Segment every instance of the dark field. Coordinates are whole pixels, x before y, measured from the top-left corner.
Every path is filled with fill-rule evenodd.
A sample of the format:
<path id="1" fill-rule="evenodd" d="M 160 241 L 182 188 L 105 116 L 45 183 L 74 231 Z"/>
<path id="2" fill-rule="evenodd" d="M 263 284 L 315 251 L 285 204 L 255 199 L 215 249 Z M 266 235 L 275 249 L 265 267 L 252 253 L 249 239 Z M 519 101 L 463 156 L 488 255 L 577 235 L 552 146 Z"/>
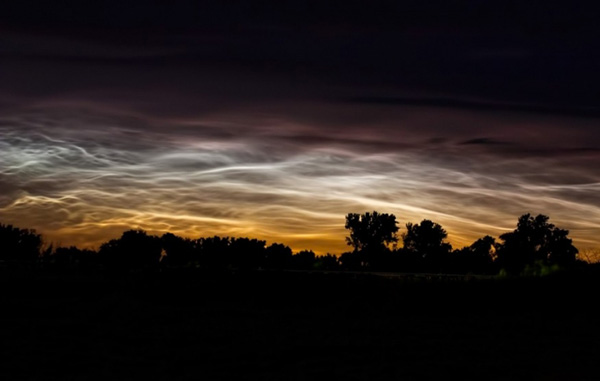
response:
<path id="1" fill-rule="evenodd" d="M 543 379 L 566 380 L 599 378 L 600 330 L 597 308 L 600 281 L 591 273 L 522 280 L 416 281 L 350 274 L 318 274 L 283 272 L 266 272 L 212 275 L 178 272 L 117 278 L 44 275 L 15 276 L 1 280 L 0 378 L 6 380 L 33 379 L 37 380 L 224 379 L 297 380 L 322 378 L 367 380 L 378 379 L 437 379 L 450 377 L 492 379 Z"/>

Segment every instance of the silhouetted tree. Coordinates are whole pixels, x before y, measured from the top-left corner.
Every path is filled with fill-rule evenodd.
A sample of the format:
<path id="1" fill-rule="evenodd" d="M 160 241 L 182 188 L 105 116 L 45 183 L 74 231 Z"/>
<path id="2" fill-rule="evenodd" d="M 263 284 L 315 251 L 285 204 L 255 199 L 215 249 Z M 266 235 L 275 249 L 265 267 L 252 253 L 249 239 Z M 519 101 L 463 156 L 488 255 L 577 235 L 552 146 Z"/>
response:
<path id="1" fill-rule="evenodd" d="M 451 245 L 444 242 L 447 236 L 446 232 L 440 225 L 429 220 L 424 220 L 419 224 L 406 223 L 407 232 L 403 234 L 403 239 L 404 249 L 417 254 L 423 259 L 426 271 L 442 271 L 446 263 L 448 254 L 452 249 Z"/>
<path id="2" fill-rule="evenodd" d="M 347 243 L 352 246 L 358 251 L 371 248 L 378 248 L 397 241 L 396 233 L 399 229 L 396 225 L 396 217 L 392 214 L 379 213 L 375 211 L 371 213 L 367 212 L 363 214 L 349 213 L 346 217 L 346 221 L 345 228 L 350 231 L 350 236 L 346 238 Z"/>
<path id="3" fill-rule="evenodd" d="M 490 236 L 486 236 L 477 240 L 471 245 L 455 251 L 452 256 L 453 260 L 454 270 L 458 272 L 482 274 L 495 273 L 493 264 L 494 258 L 494 248 L 496 243 L 494 238 Z"/>
<path id="4" fill-rule="evenodd" d="M 103 259 L 106 266 L 115 269 L 132 270 L 130 269 L 156 267 L 159 263 L 162 253 L 162 247 L 160 238 L 152 235 L 148 235 L 144 230 L 130 230 L 123 233 L 119 239 L 114 239 L 101 245 L 99 253 Z"/>
<path id="5" fill-rule="evenodd" d="M 265 257 L 265 267 L 271 269 L 282 269 L 287 268 L 290 266 L 292 255 L 292 250 L 287 246 L 279 243 L 275 243 L 266 248 Z"/>
<path id="6" fill-rule="evenodd" d="M 342 253 L 338 259 L 341 269 L 354 271 L 362 269 L 364 265 L 363 256 L 362 252 L 356 251 L 346 252 Z"/>
<path id="7" fill-rule="evenodd" d="M 75 246 L 70 246 L 68 247 L 57 247 L 46 259 L 59 268 L 83 269 L 95 264 L 97 255 L 96 251 L 84 249 L 80 249 Z"/>
<path id="8" fill-rule="evenodd" d="M 201 238 L 197 240 L 198 254 L 198 258 L 195 259 L 199 266 L 206 269 L 226 269 L 230 264 L 230 241 L 229 237 L 223 237 L 215 236 L 211 237 Z"/>
<path id="9" fill-rule="evenodd" d="M 393 271 L 410 272 L 408 273 L 418 272 L 422 272 L 426 270 L 425 261 L 421 255 L 415 251 L 404 248 L 399 248 L 393 252 Z"/>
<path id="10" fill-rule="evenodd" d="M 315 259 L 314 268 L 320 270 L 339 270 L 339 261 L 337 256 L 328 253 L 323 256 L 317 256 Z"/>
<path id="11" fill-rule="evenodd" d="M 196 246 L 194 241 L 187 238 L 180 237 L 171 233 L 165 233 L 161 238 L 161 243 L 166 255 L 167 256 L 163 259 L 168 266 L 180 267 L 188 265 L 191 261 L 196 249 Z"/>
<path id="12" fill-rule="evenodd" d="M 346 238 L 347 244 L 353 246 L 354 250 L 354 254 L 357 258 L 351 259 L 348 255 L 345 261 L 348 263 L 353 262 L 353 267 L 356 261 L 360 262 L 360 267 L 369 266 L 373 267 L 378 263 L 389 253 L 388 245 L 397 241 L 396 233 L 399 229 L 397 226 L 396 217 L 392 214 L 379 213 L 375 211 L 362 214 L 350 213 L 346 216 L 346 221 L 345 228 L 349 230 L 350 236 Z"/>
<path id="13" fill-rule="evenodd" d="M 310 270 L 314 268 L 315 262 L 316 257 L 314 252 L 309 250 L 304 250 L 297 253 L 292 256 L 292 265 L 291 263 L 292 268 L 300 270 Z"/>
<path id="14" fill-rule="evenodd" d="M 23 229 L 10 225 L 6 225 L 0 224 L 0 260 L 6 261 L 27 262 L 31 262 L 37 260 L 40 255 L 40 249 L 42 245 L 42 240 L 41 235 L 37 234 L 35 230 L 29 229 Z"/>
<path id="15" fill-rule="evenodd" d="M 246 238 L 233 238 L 230 242 L 230 263 L 232 267 L 242 269 L 257 269 L 263 267 L 265 262 L 266 249 L 265 248 L 266 242 L 262 240 Z"/>
<path id="16" fill-rule="evenodd" d="M 572 240 L 567 237 L 569 231 L 560 229 L 548 222 L 549 217 L 541 214 L 534 217 L 529 214 L 523 214 L 518 220 L 516 229 L 512 232 L 502 234 L 499 238 L 504 242 L 496 246 L 497 261 L 501 267 L 510 274 L 519 274 L 526 266 L 538 263 L 549 265 L 569 266 L 575 263 L 578 251 L 572 244 Z"/>

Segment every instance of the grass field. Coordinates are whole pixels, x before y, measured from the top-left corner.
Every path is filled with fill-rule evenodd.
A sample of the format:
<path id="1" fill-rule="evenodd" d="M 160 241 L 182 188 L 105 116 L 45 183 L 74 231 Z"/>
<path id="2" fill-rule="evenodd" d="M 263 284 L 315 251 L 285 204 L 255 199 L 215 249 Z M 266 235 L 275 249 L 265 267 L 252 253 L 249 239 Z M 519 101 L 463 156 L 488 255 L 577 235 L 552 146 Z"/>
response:
<path id="1" fill-rule="evenodd" d="M 392 279 L 370 275 L 269 272 L 212 275 L 181 272 L 171 272 L 122 278 L 71 276 L 29 276 L 0 278 L 1 296 L 0 332 L 1 356 L 0 378 L 7 380 L 127 380 L 135 379 L 202 380 L 225 379 L 304 380 L 320 378 L 360 380 L 399 379 L 481 378 L 490 380 L 533 379 L 556 380 L 599 379 L 600 319 L 596 311 L 600 281 L 592 274 L 516 280 L 428 280 Z"/>

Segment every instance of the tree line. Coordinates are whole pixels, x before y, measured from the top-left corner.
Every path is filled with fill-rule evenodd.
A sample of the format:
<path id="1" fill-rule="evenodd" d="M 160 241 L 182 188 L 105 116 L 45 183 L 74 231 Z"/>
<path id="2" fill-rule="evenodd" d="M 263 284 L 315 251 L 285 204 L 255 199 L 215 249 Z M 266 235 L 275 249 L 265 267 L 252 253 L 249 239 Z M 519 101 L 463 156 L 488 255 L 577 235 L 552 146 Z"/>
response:
<path id="1" fill-rule="evenodd" d="M 393 214 L 373 212 L 361 214 L 347 214 L 345 228 L 351 233 L 346 242 L 353 247 L 353 251 L 342 254 L 340 260 L 344 267 L 354 269 L 367 268 L 378 271 L 428 272 L 439 273 L 508 274 L 541 274 L 574 266 L 583 263 L 577 258 L 578 250 L 568 236 L 568 231 L 557 227 L 549 222 L 549 216 L 525 214 L 518 218 L 517 225 L 513 231 L 500 235 L 497 240 L 489 235 L 478 239 L 470 245 L 456 250 L 446 241 L 447 233 L 441 225 L 426 219 L 417 224 L 407 223 L 405 231 L 398 236 L 399 227 Z M 401 239 L 402 247 L 395 247 Z"/>
<path id="2" fill-rule="evenodd" d="M 280 243 L 267 245 L 266 241 L 253 238 L 222 237 L 218 236 L 193 239 L 166 233 L 161 236 L 152 235 L 143 230 L 127 230 L 120 237 L 103 243 L 98 250 L 81 249 L 74 246 L 43 247 L 43 238 L 35 230 L 0 224 L 0 263 L 4 266 L 16 265 L 41 266 L 68 269 L 100 269 L 125 272 L 174 268 L 194 268 L 212 271 L 225 270 L 321 270 L 382 271 L 422 273 L 484 274 L 541 274 L 582 264 L 577 258 L 578 250 L 573 245 L 567 231 L 550 224 L 548 216 L 524 214 L 519 218 L 515 229 L 499 236 L 497 240 L 490 236 L 482 237 L 466 247 L 455 249 L 446 241 L 447 233 L 441 225 L 426 219 L 417 224 L 407 223 L 401 232 L 395 215 L 373 211 L 361 214 L 351 213 L 346 215 L 347 243 L 352 249 L 338 256 L 330 254 L 318 257 L 312 250 L 304 250 L 294 253 L 290 247 Z"/>

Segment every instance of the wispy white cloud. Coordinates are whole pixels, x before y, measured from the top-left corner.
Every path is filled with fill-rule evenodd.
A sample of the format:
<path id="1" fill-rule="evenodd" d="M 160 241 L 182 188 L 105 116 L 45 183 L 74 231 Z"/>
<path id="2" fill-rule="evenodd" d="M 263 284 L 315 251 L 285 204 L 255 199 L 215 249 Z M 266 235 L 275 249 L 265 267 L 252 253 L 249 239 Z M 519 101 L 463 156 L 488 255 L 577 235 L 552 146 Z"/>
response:
<path id="1" fill-rule="evenodd" d="M 526 212 L 548 214 L 556 225 L 570 230 L 576 244 L 582 247 L 599 247 L 600 214 L 598 152 L 593 149 L 577 149 L 593 135 L 587 121 L 564 120 L 570 127 L 559 128 L 560 120 L 536 120 L 531 116 L 507 115 L 441 111 L 434 108 L 401 109 L 382 116 L 378 107 L 366 106 L 359 112 L 333 104 L 330 110 L 362 114 L 361 120 L 344 127 L 334 116 L 309 117 L 309 106 L 287 110 L 275 107 L 271 114 L 259 114 L 245 108 L 207 115 L 159 116 L 123 110 L 104 104 L 72 113 L 68 103 L 18 110 L 0 120 L 0 214 L 4 222 L 37 228 L 51 240 L 93 247 L 132 226 L 158 233 L 167 231 L 193 237 L 217 234 L 255 237 L 287 243 L 296 249 L 311 248 L 319 252 L 340 252 L 345 250 L 344 214 L 374 210 L 396 214 L 401 224 L 429 218 L 445 226 L 455 246 L 465 245 L 486 234 L 497 235 L 514 227 L 517 217 Z M 515 133 L 525 124 L 529 124 L 526 135 Z M 439 126 L 445 123 L 455 127 L 447 130 Z M 316 114 L 322 113 L 321 106 L 315 105 Z M 498 140 L 507 144 L 486 144 Z"/>

